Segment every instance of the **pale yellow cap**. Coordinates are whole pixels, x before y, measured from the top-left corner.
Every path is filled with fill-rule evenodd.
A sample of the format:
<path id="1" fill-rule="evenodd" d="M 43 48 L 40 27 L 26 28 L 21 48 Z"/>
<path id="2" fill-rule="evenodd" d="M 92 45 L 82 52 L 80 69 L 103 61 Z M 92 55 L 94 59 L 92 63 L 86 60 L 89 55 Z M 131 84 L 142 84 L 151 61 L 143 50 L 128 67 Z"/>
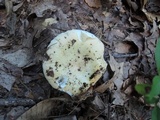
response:
<path id="1" fill-rule="evenodd" d="M 43 62 L 43 71 L 46 78 L 53 88 L 63 91 L 67 93 L 72 96 L 77 96 L 80 94 L 85 92 L 98 81 L 104 72 L 105 72 L 107 64 L 104 59 L 103 57 L 104 51 L 104 46 L 102 42 L 94 35 L 88 32 L 81 30 L 69 30 L 65 32 L 60 34 L 52 40 L 48 47 L 47 52 L 47 54 L 49 58 L 48 60 Z"/>

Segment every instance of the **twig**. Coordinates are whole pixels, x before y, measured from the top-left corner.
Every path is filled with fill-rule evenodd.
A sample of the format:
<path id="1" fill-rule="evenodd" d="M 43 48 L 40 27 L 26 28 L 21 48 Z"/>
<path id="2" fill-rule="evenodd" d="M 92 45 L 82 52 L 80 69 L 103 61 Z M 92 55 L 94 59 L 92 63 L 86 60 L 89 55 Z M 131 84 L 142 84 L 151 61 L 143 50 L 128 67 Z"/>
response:
<path id="1" fill-rule="evenodd" d="M 113 53 L 113 56 L 116 58 L 121 58 L 134 57 L 138 56 L 138 53 L 130 53 L 126 54 L 122 53 Z"/>
<path id="2" fill-rule="evenodd" d="M 30 106 L 35 104 L 35 103 L 32 99 L 22 98 L 9 98 L 5 99 L 0 99 L 0 106 Z"/>

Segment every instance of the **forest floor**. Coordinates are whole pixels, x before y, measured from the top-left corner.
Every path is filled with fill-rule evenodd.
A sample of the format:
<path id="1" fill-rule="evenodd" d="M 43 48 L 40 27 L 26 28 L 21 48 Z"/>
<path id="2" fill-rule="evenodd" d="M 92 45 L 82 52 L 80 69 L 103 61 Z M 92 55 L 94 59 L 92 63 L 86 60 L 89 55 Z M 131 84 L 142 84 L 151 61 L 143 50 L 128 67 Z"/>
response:
<path id="1" fill-rule="evenodd" d="M 159 9 L 155 6 L 160 6 L 160 2 L 155 0 L 145 2 L 139 2 L 131 0 L 126 1 L 122 0 L 52 0 L 0 0 L 0 120 L 36 120 L 40 119 L 65 120 L 150 120 L 152 107 L 144 104 L 143 97 L 136 92 L 134 88 L 137 83 L 151 83 L 153 76 L 157 74 L 154 56 L 154 52 L 159 33 L 158 23 L 159 19 L 158 14 Z M 81 29 L 92 33 L 99 38 L 105 46 L 104 58 L 108 65 L 105 73 L 92 89 L 92 92 L 81 99 L 73 99 L 68 95 L 51 87 L 50 85 L 43 75 L 42 62 L 45 58 L 46 49 L 50 41 L 59 34 L 72 29 Z"/>

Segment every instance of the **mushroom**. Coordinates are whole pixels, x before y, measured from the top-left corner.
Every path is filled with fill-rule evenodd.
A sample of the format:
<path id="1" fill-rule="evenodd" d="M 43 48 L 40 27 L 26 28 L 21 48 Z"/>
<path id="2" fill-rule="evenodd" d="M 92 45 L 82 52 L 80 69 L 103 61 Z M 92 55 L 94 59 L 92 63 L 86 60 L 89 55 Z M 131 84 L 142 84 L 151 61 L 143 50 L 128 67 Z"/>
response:
<path id="1" fill-rule="evenodd" d="M 48 60 L 43 61 L 43 71 L 46 78 L 53 88 L 63 91 L 67 93 L 72 96 L 77 96 L 83 93 L 84 93 L 100 79 L 103 73 L 105 72 L 107 64 L 104 59 L 103 57 L 104 51 L 104 46 L 102 42 L 94 35 L 88 32 L 81 30 L 76 30 L 72 29 L 60 34 L 52 40 L 48 46 L 47 50 Z"/>

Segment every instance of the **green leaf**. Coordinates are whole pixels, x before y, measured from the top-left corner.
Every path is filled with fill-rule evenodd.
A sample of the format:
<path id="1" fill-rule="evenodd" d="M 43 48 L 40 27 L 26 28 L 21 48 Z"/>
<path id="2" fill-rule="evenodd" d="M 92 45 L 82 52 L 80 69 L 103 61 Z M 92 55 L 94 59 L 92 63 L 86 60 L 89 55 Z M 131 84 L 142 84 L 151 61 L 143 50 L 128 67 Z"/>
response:
<path id="1" fill-rule="evenodd" d="M 158 102 L 158 98 L 147 95 L 146 96 L 145 94 L 144 99 L 147 104 L 154 104 Z"/>
<path id="2" fill-rule="evenodd" d="M 148 93 L 150 94 L 146 94 L 152 98 L 156 96 L 160 95 L 160 76 L 155 76 L 153 79 L 151 89 L 152 90 Z"/>
<path id="3" fill-rule="evenodd" d="M 160 108 L 157 106 L 155 106 L 152 112 L 152 120 L 160 120 Z"/>
<path id="4" fill-rule="evenodd" d="M 159 37 L 156 45 L 155 53 L 155 57 L 156 65 L 157 67 L 158 73 L 160 76 L 160 39 Z"/>
<path id="5" fill-rule="evenodd" d="M 152 86 L 148 84 L 137 84 L 136 86 L 135 84 L 135 89 L 138 93 L 142 95 L 146 95 L 147 94 L 147 90 L 146 92 L 147 88 L 150 88 Z"/>

